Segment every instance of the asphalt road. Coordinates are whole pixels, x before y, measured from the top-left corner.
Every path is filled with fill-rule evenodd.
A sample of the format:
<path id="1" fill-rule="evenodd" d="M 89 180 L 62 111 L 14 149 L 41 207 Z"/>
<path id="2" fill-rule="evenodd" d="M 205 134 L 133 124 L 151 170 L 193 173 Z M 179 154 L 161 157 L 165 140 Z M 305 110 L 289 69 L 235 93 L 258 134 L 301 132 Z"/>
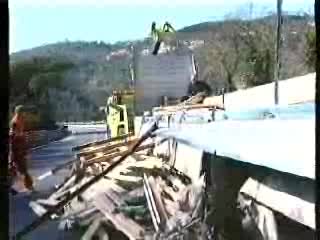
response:
<path id="1" fill-rule="evenodd" d="M 101 133 L 97 134 L 93 134 L 94 128 L 89 125 L 87 130 L 85 127 L 81 126 L 81 130 L 85 132 L 90 131 L 90 134 L 71 135 L 59 141 L 50 143 L 49 145 L 36 149 L 32 150 L 29 155 L 29 162 L 30 172 L 33 177 L 37 177 L 59 164 L 73 159 L 74 155 L 72 151 L 72 147 L 99 140 L 105 139 L 106 135 Z M 51 176 L 39 182 L 35 182 L 35 188 L 36 192 L 31 194 L 19 194 L 15 196 L 10 196 L 10 235 L 13 237 L 15 233 L 23 229 L 23 227 L 32 222 L 37 217 L 29 206 L 28 203 L 34 199 L 45 198 L 49 195 L 55 185 L 61 182 L 66 175 L 67 171 L 59 171 L 56 176 Z M 48 240 L 79 239 L 79 234 L 72 232 L 58 231 L 58 222 L 51 221 L 44 224 L 34 231 L 27 235 L 25 239 L 44 239 Z M 77 128 L 73 125 L 72 129 Z M 101 131 L 100 127 L 97 131 Z"/>

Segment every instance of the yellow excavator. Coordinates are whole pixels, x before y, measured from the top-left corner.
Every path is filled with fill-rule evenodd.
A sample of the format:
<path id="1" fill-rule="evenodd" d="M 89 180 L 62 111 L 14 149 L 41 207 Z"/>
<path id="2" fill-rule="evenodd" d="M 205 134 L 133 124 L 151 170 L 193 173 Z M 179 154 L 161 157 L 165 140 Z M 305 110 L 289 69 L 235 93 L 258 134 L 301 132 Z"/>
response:
<path id="1" fill-rule="evenodd" d="M 105 111 L 106 113 L 107 129 L 109 137 L 114 137 L 125 134 L 133 134 L 134 132 L 134 90 L 115 90 L 112 94 L 108 99 L 107 104 Z"/>
<path id="2" fill-rule="evenodd" d="M 135 114 L 143 115 L 143 112 L 150 109 L 146 109 L 145 105 L 150 107 L 156 100 L 162 105 L 161 101 L 162 97 L 162 93 L 168 93 L 169 98 L 177 98 L 182 96 L 174 96 L 178 94 L 172 94 L 172 89 L 177 89 L 181 94 L 185 94 L 183 89 L 189 84 L 189 80 L 185 76 L 186 72 L 182 72 L 182 77 L 178 78 L 176 72 L 172 78 L 181 83 L 173 85 L 166 80 L 171 78 L 170 71 L 167 71 L 176 65 L 174 63 L 180 66 L 181 56 L 177 59 L 173 56 L 168 56 L 164 58 L 171 59 L 172 57 L 171 65 L 164 65 L 164 70 L 156 72 L 157 76 L 149 76 L 147 71 L 142 70 L 150 66 L 150 61 L 155 63 L 156 65 L 159 61 L 154 60 L 157 58 L 137 54 L 137 56 L 133 55 L 133 65 L 135 65 L 135 59 L 137 58 L 140 71 L 134 71 L 135 68 L 130 65 L 131 81 L 135 83 L 132 89 L 124 90 L 114 90 L 112 94 L 108 99 L 105 109 L 108 135 L 110 137 L 116 137 L 125 134 L 134 134 L 134 124 Z M 153 55 L 157 55 L 161 43 L 173 39 L 175 40 L 176 33 L 173 27 L 167 22 L 164 25 L 162 29 L 161 28 L 157 29 L 155 22 L 153 22 L 151 32 L 155 42 Z M 156 90 L 149 92 L 153 85 L 161 87 L 161 94 Z M 192 68 L 192 61 L 188 61 L 190 66 L 182 70 L 186 71 L 188 75 L 190 71 L 189 69 Z M 154 79 L 152 83 L 144 81 L 151 79 Z M 190 55 L 185 55 L 184 58 L 189 59 Z M 147 103 L 144 101 L 150 101 L 151 101 Z M 184 62 L 188 62 L 185 59 Z M 181 67 L 179 69 L 181 72 Z"/>

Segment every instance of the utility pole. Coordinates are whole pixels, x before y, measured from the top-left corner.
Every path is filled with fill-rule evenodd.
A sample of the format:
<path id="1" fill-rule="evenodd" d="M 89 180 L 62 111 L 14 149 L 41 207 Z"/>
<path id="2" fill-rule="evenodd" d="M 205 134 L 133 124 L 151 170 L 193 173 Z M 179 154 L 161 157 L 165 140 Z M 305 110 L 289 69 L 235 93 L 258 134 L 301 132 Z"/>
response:
<path id="1" fill-rule="evenodd" d="M 249 6 L 249 16 L 250 22 L 253 18 L 253 5 L 252 1 L 250 1 Z"/>
<path id="2" fill-rule="evenodd" d="M 279 102 L 279 82 L 278 84 L 280 73 L 280 69 L 281 65 L 280 60 L 280 49 L 282 40 L 281 35 L 282 15 L 282 0 L 277 0 L 277 33 L 276 37 L 275 54 L 275 67 L 274 71 L 275 91 L 275 104 L 277 105 Z"/>
<path id="3" fill-rule="evenodd" d="M 130 48 L 130 49 L 132 56 L 132 60 L 130 64 L 129 65 L 130 76 L 131 84 L 131 85 L 134 90 L 135 85 L 135 81 L 136 65 L 136 58 L 137 50 L 134 44 L 133 42 Z"/>
<path id="4" fill-rule="evenodd" d="M 315 0 L 314 9 L 314 16 L 316 32 L 316 89 L 315 100 L 315 104 L 319 104 L 320 94 L 320 2 L 319 0 Z M 320 206 L 319 204 L 315 204 L 316 208 L 315 210 L 316 216 L 316 230 L 317 228 L 316 234 L 316 238 L 320 239 L 319 238 L 320 234 L 319 228 L 320 230 Z M 320 129 L 319 124 L 316 124 L 315 136 L 315 142 L 319 144 Z M 315 162 L 317 162 L 316 167 L 316 176 L 318 180 L 320 174 L 318 161 Z M 318 149 L 315 156 L 317 161 L 319 159 L 320 153 Z M 319 119 L 319 111 L 315 111 L 316 119 Z M 316 194 L 317 199 L 320 199 L 319 196 L 319 192 L 318 190 Z M 316 109 L 318 109 L 318 105 L 316 105 Z"/>

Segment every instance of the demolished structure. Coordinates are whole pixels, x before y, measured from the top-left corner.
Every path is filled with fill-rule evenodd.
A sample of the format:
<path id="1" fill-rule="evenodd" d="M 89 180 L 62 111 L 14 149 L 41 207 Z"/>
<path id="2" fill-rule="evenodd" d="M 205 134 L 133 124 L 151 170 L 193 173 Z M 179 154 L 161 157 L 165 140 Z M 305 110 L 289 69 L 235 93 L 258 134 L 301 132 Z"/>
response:
<path id="1" fill-rule="evenodd" d="M 40 225 L 51 219 L 60 219 L 60 230 L 80 229 L 84 231 L 82 239 L 205 239 L 231 240 L 258 239 L 268 240 L 293 239 L 313 239 L 312 235 L 315 229 L 314 205 L 315 201 L 314 182 L 315 178 L 314 103 L 261 108 L 238 112 L 224 109 L 224 102 L 218 104 L 217 99 L 207 99 L 203 102 L 201 93 L 177 105 L 155 107 L 159 99 L 167 90 L 157 91 L 163 84 L 175 93 L 176 86 L 167 75 L 156 78 L 159 68 L 151 69 L 148 73 L 140 64 L 140 70 L 145 76 L 136 80 L 136 101 L 141 102 L 139 112 L 140 116 L 148 107 L 152 114 L 135 118 L 135 134 L 128 134 L 80 146 L 74 148 L 76 159 L 52 170 L 53 173 L 62 168 L 70 167 L 69 176 L 57 187 L 47 199 L 38 199 L 29 205 L 39 217 L 16 235 L 18 239 L 26 235 Z M 185 91 L 194 71 L 189 56 L 179 59 L 182 74 L 175 77 L 181 81 Z M 173 70 L 164 73 L 175 75 Z M 145 94 L 141 94 L 143 88 L 148 90 Z M 159 58 L 151 61 L 162 62 Z M 145 58 L 145 62 L 149 63 L 149 58 Z M 168 79 L 163 83 L 162 78 Z"/>
<path id="2" fill-rule="evenodd" d="M 143 120 L 140 133 L 92 143 L 74 148 L 78 160 L 71 165 L 70 174 L 60 186 L 46 199 L 40 199 L 30 203 L 30 207 L 38 214 L 39 218 L 19 233 L 18 237 L 23 236 L 50 218 L 60 218 L 60 229 L 67 230 L 73 228 L 85 229 L 82 239 L 289 239 L 308 239 L 315 228 L 314 205 L 314 163 L 313 117 L 314 104 L 305 104 L 298 106 L 262 109 L 251 112 L 250 121 L 241 121 L 236 113 L 219 110 L 213 106 L 197 104 L 171 107 L 155 108 L 154 116 Z M 291 235 L 282 229 L 283 222 L 289 222 Z M 300 120 L 296 112 L 304 112 Z M 294 230 L 301 228 L 300 235 Z M 287 141 L 285 146 L 281 146 L 282 141 Z"/>

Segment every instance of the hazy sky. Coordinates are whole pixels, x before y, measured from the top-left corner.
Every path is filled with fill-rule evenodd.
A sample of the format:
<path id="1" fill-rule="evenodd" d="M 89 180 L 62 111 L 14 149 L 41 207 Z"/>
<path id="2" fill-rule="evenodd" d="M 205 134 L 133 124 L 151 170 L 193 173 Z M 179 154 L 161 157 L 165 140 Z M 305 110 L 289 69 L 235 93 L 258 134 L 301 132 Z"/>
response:
<path id="1" fill-rule="evenodd" d="M 253 11 L 255 15 L 260 14 L 267 13 L 276 9 L 276 0 L 257 0 L 253 1 L 243 0 L 224 1 L 212 0 L 118 0 L 10 0 L 10 52 L 15 52 L 21 50 L 39 46 L 44 44 L 53 43 L 66 40 L 73 41 L 79 40 L 92 41 L 103 41 L 112 43 L 118 41 L 140 39 L 146 37 L 149 33 L 152 20 L 162 25 L 165 21 L 169 21 L 177 29 L 186 26 L 206 21 L 212 21 L 221 19 L 230 13 L 246 13 L 250 2 L 253 2 Z M 283 0 L 283 10 L 292 12 L 303 11 L 313 13 L 313 8 L 314 0 Z"/>

